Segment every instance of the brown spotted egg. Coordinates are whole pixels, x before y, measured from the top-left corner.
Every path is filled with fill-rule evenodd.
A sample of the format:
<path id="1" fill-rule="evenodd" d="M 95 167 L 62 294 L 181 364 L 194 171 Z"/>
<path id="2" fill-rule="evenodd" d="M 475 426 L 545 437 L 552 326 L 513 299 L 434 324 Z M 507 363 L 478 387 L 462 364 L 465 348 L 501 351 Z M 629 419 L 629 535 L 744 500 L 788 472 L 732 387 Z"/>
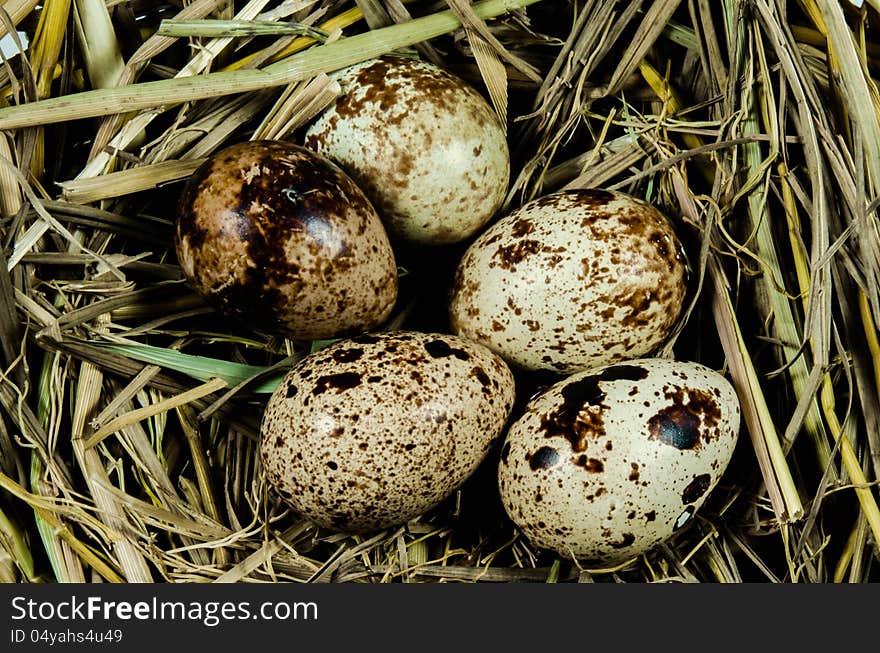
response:
<path id="1" fill-rule="evenodd" d="M 261 455 L 270 485 L 301 515 L 322 526 L 342 532 L 358 532 L 402 524 L 439 504 L 474 472 L 503 431 L 514 399 L 514 378 L 505 363 L 487 349 L 454 336 L 400 331 L 362 335 L 335 343 L 305 358 L 290 371 L 268 401 L 261 428 Z"/>
<path id="2" fill-rule="evenodd" d="M 451 294 L 450 313 L 453 332 L 490 347 L 514 366 L 531 370 L 548 370 L 566 374 L 653 353 L 669 336 L 682 310 L 687 288 L 685 263 L 682 247 L 670 222 L 653 206 L 622 193 L 593 189 L 556 192 L 528 203 L 492 225 L 473 242 L 458 265 Z"/>
<path id="3" fill-rule="evenodd" d="M 529 402 L 523 415 L 511 426 L 502 448 L 498 473 L 500 493 L 507 513 L 534 545 L 553 550 L 561 556 L 601 565 L 616 564 L 643 553 L 669 538 L 692 518 L 726 469 L 737 441 L 740 417 L 739 403 L 732 385 L 718 373 L 697 363 L 644 358 L 579 373 L 555 384 Z"/>
<path id="4" fill-rule="evenodd" d="M 222 311 L 255 326 L 296 338 L 325 339 L 362 332 L 378 325 L 389 316 L 397 297 L 397 269 L 388 236 L 372 205 L 351 179 L 334 163 L 303 147 L 275 141 L 256 141 L 229 146 L 209 158 L 188 181 L 181 196 L 176 227 L 176 253 L 184 274 L 193 288 Z"/>
<path id="5" fill-rule="evenodd" d="M 435 244 L 459 242 L 479 230 L 498 209 L 507 191 L 510 166 L 505 130 L 484 98 L 462 80 L 427 62 L 389 56 L 355 65 L 335 74 L 343 93 L 307 130 L 305 144 L 339 163 L 351 175 L 375 205 L 392 236 L 412 242 Z"/>

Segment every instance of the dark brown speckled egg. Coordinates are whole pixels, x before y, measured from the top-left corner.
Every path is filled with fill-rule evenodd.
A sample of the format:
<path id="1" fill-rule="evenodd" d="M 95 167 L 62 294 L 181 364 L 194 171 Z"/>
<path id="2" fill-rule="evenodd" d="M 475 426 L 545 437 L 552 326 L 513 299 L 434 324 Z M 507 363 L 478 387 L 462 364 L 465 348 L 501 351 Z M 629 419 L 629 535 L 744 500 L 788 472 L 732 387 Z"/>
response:
<path id="1" fill-rule="evenodd" d="M 507 191 L 510 168 L 509 152 L 504 127 L 484 98 L 464 81 L 431 64 L 407 58 L 388 56 L 358 64 L 333 74 L 343 93 L 307 130 L 305 144 L 340 164 L 368 194 L 392 236 L 411 242 L 427 244 L 455 243 L 469 237 L 487 222 L 499 208 Z"/>
<path id="2" fill-rule="evenodd" d="M 498 475 L 501 498 L 510 517 L 534 545 L 552 550 L 562 556 L 601 566 L 616 564 L 640 555 L 672 536 L 691 519 L 723 475 L 737 443 L 741 411 L 734 388 L 722 375 L 698 363 L 660 359 L 640 359 L 579 373 L 555 384 L 528 403 L 523 415 L 512 424 L 502 447 Z"/>
<path id="3" fill-rule="evenodd" d="M 270 398 L 261 424 L 261 456 L 270 484 L 299 514 L 320 525 L 341 532 L 359 532 L 402 524 L 441 503 L 474 472 L 503 431 L 514 400 L 514 380 L 505 362 L 487 349 L 454 336 L 400 331 L 361 335 L 335 343 L 312 354 L 293 367 Z"/>
<path id="4" fill-rule="evenodd" d="M 352 180 L 332 162 L 303 147 L 275 141 L 255 141 L 231 146 L 210 157 L 189 180 L 181 196 L 176 227 L 176 253 L 184 274 L 191 286 L 221 311 L 255 327 L 302 339 L 326 339 L 363 332 L 380 324 L 389 316 L 397 297 L 397 268 L 388 237 L 372 205 Z"/>
<path id="5" fill-rule="evenodd" d="M 450 315 L 454 333 L 488 346 L 515 367 L 568 374 L 617 361 L 650 355 L 668 338 L 681 313 L 687 289 L 685 261 L 682 246 L 670 222 L 655 207 L 625 194 L 594 189 L 557 192 L 530 202 L 493 224 L 473 242 L 458 266 L 450 300 Z"/>

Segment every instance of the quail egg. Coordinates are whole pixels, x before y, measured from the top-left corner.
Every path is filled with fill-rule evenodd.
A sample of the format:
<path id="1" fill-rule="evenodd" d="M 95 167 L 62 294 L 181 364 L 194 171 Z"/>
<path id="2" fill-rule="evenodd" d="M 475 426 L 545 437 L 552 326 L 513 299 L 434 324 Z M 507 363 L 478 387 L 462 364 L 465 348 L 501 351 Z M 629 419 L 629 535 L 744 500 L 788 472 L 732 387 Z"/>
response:
<path id="1" fill-rule="evenodd" d="M 626 359 L 651 355 L 670 335 L 681 313 L 687 289 L 686 265 L 681 244 L 670 222 L 655 207 L 625 194 L 594 189 L 557 192 L 531 202 L 505 216 L 482 233 L 467 250 L 457 268 L 450 298 L 450 316 L 453 332 L 487 346 L 516 367 L 567 374 Z"/>
<path id="2" fill-rule="evenodd" d="M 500 207 L 508 187 L 510 164 L 505 129 L 484 98 L 466 82 L 429 63 L 401 57 L 387 56 L 350 67 L 335 74 L 343 93 L 307 130 L 304 144 L 337 162 L 354 178 L 375 205 L 391 236 L 406 241 L 425 244 L 446 244 L 464 240 L 485 224 Z"/>
<path id="3" fill-rule="evenodd" d="M 740 408 L 733 387 L 720 373 L 694 362 L 644 358 L 582 372 L 556 383 L 528 403 L 522 416 L 511 425 L 501 450 L 498 474 L 500 494 L 507 513 L 534 545 L 554 551 L 562 556 L 600 565 L 616 564 L 643 553 L 672 536 L 690 520 L 719 481 L 733 454 L 739 430 Z"/>
<path id="4" fill-rule="evenodd" d="M 209 158 L 189 179 L 180 198 L 176 230 L 176 252 L 184 275 L 192 287 L 220 310 L 251 325 L 300 339 L 327 339 L 366 331 L 382 323 L 392 311 L 397 295 L 397 268 L 389 239 L 372 205 L 351 179 L 331 161 L 303 147 L 275 141 L 256 141 L 229 146 Z"/>
<path id="5" fill-rule="evenodd" d="M 481 346 L 453 336 L 407 331 L 366 334 L 337 342 L 309 356 L 292 368 L 268 401 L 261 427 L 261 455 L 270 485 L 301 515 L 324 527 L 343 532 L 360 532 L 401 524 L 429 510 L 455 491 L 476 469 L 502 434 L 514 400 L 514 377 L 504 361 Z"/>

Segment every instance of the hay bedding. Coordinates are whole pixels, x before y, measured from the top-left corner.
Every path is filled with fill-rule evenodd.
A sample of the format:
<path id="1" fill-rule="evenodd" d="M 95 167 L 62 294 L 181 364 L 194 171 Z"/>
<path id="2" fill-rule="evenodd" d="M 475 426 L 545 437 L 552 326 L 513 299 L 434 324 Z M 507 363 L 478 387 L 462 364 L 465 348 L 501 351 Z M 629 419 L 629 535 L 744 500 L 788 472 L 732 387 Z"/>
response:
<path id="1" fill-rule="evenodd" d="M 878 580 L 880 401 L 878 196 L 880 192 L 880 98 L 874 78 L 880 64 L 880 3 L 827 0 L 540 1 L 484 21 L 462 0 L 435 2 L 387 0 L 255 0 L 251 2 L 132 0 L 119 2 L 6 0 L 1 32 L 27 35 L 26 56 L 10 53 L 1 70 L 4 103 L 24 108 L 0 110 L 3 258 L 0 273 L 3 374 L 0 380 L 0 578 L 6 581 L 635 582 L 865 582 Z M 506 210 L 558 188 L 596 186 L 630 191 L 680 218 L 693 269 L 692 303 L 675 339 L 661 352 L 722 369 L 737 386 L 745 417 L 739 448 L 721 484 L 693 522 L 667 544 L 616 569 L 587 569 L 530 547 L 504 515 L 496 495 L 493 458 L 445 504 L 401 528 L 357 537 L 325 532 L 292 514 L 268 491 L 259 468 L 256 437 L 266 393 L 288 365 L 325 343 L 287 341 L 220 318 L 186 288 L 170 246 L 176 196 L 198 161 L 225 144 L 252 138 L 297 138 L 309 118 L 334 98 L 325 72 L 394 48 L 439 63 L 473 83 L 507 119 L 515 162 Z M 387 327 L 445 331 L 445 286 L 462 246 L 401 253 L 401 299 Z M 408 19 L 448 9 L 461 18 L 428 39 Z M 522 377 L 521 395 L 548 380 Z"/>

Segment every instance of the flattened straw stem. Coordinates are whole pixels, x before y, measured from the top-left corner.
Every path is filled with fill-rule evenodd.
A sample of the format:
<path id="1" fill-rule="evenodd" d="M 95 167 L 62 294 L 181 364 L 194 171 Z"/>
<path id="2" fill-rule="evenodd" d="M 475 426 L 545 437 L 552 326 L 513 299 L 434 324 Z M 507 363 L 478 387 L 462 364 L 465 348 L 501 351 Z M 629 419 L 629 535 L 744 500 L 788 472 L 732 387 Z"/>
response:
<path id="1" fill-rule="evenodd" d="M 189 177 L 205 160 L 200 158 L 191 160 L 171 160 L 108 173 L 95 177 L 72 180 L 58 183 L 62 189 L 62 198 L 67 202 L 83 204 L 157 188 L 162 185 Z"/>
<path id="2" fill-rule="evenodd" d="M 293 35 L 300 35 L 309 36 L 321 42 L 327 39 L 328 33 L 314 27 L 297 23 L 250 20 L 226 20 L 204 19 L 183 20 L 179 19 L 166 19 L 161 22 L 156 34 L 160 36 L 173 37 L 204 37 L 211 38 L 268 35 L 272 36 Z"/>
<path id="3" fill-rule="evenodd" d="M 781 468 L 773 463 L 774 456 L 769 447 L 771 439 L 766 438 L 764 432 L 765 424 L 762 417 L 767 411 L 761 409 L 760 404 L 764 398 L 760 396 L 760 388 L 756 393 L 751 387 L 757 382 L 756 374 L 748 354 L 741 345 L 742 339 L 728 292 L 726 279 L 718 261 L 710 258 L 709 270 L 713 284 L 712 309 L 733 380 L 743 409 L 742 414 L 754 447 L 758 464 L 767 489 L 768 496 L 778 521 L 783 524 L 789 517 L 785 490 L 775 473 Z M 795 484 L 786 484 L 790 490 Z"/>
<path id="4" fill-rule="evenodd" d="M 49 97 L 52 84 L 65 38 L 65 29 L 71 6 L 71 0 L 46 0 L 40 16 L 33 42 L 32 64 L 36 68 L 38 97 Z"/>
<path id="5" fill-rule="evenodd" d="M 128 425 L 173 409 L 206 396 L 212 393 L 227 387 L 227 382 L 219 378 L 214 378 L 209 381 L 183 393 L 131 411 L 112 419 L 90 436 L 85 442 L 85 448 L 90 449 L 96 446 L 107 437 Z"/>
<path id="6" fill-rule="evenodd" d="M 13 563 L 13 567 L 4 578 L 3 582 L 16 582 L 16 568 L 20 571 L 25 581 L 30 582 L 38 582 L 32 554 L 26 538 L 21 528 L 11 519 L 5 513 L 0 506 L 0 538 L 2 544 L 0 548 L 4 546 Z"/>
<path id="7" fill-rule="evenodd" d="M 202 503 L 208 516 L 216 522 L 222 523 L 222 519 L 211 480 L 211 474 L 210 465 L 206 456 L 198 422 L 194 411 L 189 405 L 177 405 L 175 409 L 191 452 L 193 465 L 195 469 L 198 486 L 201 494 Z M 217 551 L 220 560 L 224 563 L 228 561 L 226 550 L 220 547 Z"/>
<path id="8" fill-rule="evenodd" d="M 462 24 L 451 11 L 443 11 L 405 23 L 374 30 L 313 48 L 261 70 L 244 70 L 212 73 L 194 77 L 153 81 L 122 88 L 92 90 L 68 96 L 52 98 L 28 104 L 0 109 L 0 129 L 11 129 L 134 111 L 165 105 L 252 91 L 289 84 L 342 68 L 454 31 Z M 541 0 L 486 0 L 473 7 L 478 16 L 485 19 L 533 4 Z"/>
<path id="9" fill-rule="evenodd" d="M 128 384 L 124 389 L 117 393 L 115 397 L 106 405 L 98 415 L 90 420 L 90 427 L 96 430 L 105 425 L 112 419 L 118 416 L 119 409 L 145 387 L 156 374 L 161 371 L 161 367 L 154 365 L 148 365 L 141 370 Z"/>
<path id="10" fill-rule="evenodd" d="M 15 27 L 30 14 L 41 0 L 6 0 L 1 8 L 8 13 L 12 23 Z M 0 39 L 8 33 L 8 29 L 5 22 L 0 22 Z"/>
<path id="11" fill-rule="evenodd" d="M 840 457 L 849 476 L 866 521 L 871 529 L 875 540 L 875 547 L 880 547 L 880 508 L 875 500 L 871 485 L 862 468 L 861 462 L 836 415 L 835 408 L 835 398 L 830 375 L 826 373 L 824 378 L 820 396 L 824 411 L 829 421 L 829 429 L 840 451 Z"/>
<path id="12" fill-rule="evenodd" d="M 90 82 L 95 88 L 106 88 L 116 86 L 125 67 L 120 48 L 108 10 L 103 0 L 74 0 L 74 15 L 79 41 Z"/>
<path id="13" fill-rule="evenodd" d="M 146 559 L 135 543 L 133 536 L 128 532 L 133 530 L 121 506 L 107 493 L 100 488 L 101 483 L 109 484 L 109 477 L 98 453 L 84 448 L 82 435 L 87 427 L 88 417 L 99 403 L 103 378 L 103 373 L 89 362 L 83 362 L 80 367 L 75 393 L 75 407 L 73 417 L 71 444 L 83 475 L 92 494 L 102 522 L 114 532 L 119 534 L 113 543 L 113 551 L 127 581 L 132 583 L 151 582 L 152 578 Z"/>

